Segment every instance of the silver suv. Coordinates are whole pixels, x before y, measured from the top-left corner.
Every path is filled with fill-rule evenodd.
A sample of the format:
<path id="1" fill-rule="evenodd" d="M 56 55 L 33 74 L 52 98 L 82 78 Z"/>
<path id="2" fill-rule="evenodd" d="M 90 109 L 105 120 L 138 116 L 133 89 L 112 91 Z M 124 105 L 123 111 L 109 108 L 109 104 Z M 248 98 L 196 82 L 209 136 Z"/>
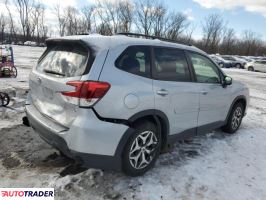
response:
<path id="1" fill-rule="evenodd" d="M 227 132 L 234 133 L 239 127 L 249 102 L 249 93 L 247 87 L 225 75 L 223 71 L 209 58 L 207 54 L 197 48 L 156 39 L 147 39 L 118 35 L 112 36 L 91 35 L 87 36 L 73 36 L 47 40 L 47 49 L 41 57 L 36 67 L 32 69 L 29 80 L 30 90 L 26 105 L 27 118 L 31 127 L 47 142 L 64 154 L 76 160 L 84 166 L 96 168 L 122 170 L 127 174 L 133 176 L 142 175 L 153 166 L 160 153 L 171 143 L 221 127 Z"/>

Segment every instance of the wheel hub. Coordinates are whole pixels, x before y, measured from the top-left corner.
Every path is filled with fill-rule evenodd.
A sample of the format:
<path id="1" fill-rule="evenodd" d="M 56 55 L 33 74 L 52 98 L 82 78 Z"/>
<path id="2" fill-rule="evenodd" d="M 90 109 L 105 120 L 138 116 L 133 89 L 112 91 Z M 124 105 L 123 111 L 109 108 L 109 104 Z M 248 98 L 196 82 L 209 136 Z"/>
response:
<path id="1" fill-rule="evenodd" d="M 234 130 L 236 130 L 239 126 L 241 122 L 242 116 L 242 109 L 239 107 L 238 106 L 234 112 L 232 119 L 232 123 L 231 123 L 233 131 Z"/>
<path id="2" fill-rule="evenodd" d="M 158 146 L 158 141 L 157 137 L 155 133 L 151 131 L 145 131 L 138 135 L 135 140 L 134 140 L 130 149 L 129 158 L 131 166 L 136 169 L 141 169 L 147 167 L 152 161 L 155 155 L 156 151 L 155 151 Z"/>

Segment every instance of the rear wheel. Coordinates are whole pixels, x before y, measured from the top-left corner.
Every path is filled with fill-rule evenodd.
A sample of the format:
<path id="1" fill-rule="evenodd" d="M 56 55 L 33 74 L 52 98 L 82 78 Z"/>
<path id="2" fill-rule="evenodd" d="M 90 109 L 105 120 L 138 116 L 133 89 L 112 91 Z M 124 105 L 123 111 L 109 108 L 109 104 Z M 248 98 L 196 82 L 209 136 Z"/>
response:
<path id="1" fill-rule="evenodd" d="M 223 131 L 227 132 L 228 133 L 235 133 L 237 131 L 241 124 L 244 114 L 244 108 L 243 104 L 239 102 L 235 104 L 229 116 L 227 123 L 223 128 L 222 126 Z"/>
<path id="2" fill-rule="evenodd" d="M 254 68 L 251 66 L 249 66 L 248 69 L 248 71 L 254 71 Z"/>
<path id="3" fill-rule="evenodd" d="M 123 155 L 123 170 L 127 175 L 134 176 L 138 176 L 142 175 L 146 172 L 153 167 L 160 153 L 161 145 L 161 135 L 158 131 L 154 123 L 147 121 L 136 126 L 135 133 L 130 138 L 125 147 Z"/>

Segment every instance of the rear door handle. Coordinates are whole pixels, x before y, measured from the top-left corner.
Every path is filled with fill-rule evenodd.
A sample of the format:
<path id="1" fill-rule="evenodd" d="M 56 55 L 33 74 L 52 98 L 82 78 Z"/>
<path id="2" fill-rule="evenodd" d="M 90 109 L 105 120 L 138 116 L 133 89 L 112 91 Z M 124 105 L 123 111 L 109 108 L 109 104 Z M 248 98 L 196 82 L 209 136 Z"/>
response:
<path id="1" fill-rule="evenodd" d="M 201 94 L 206 95 L 209 93 L 206 91 L 201 91 Z"/>
<path id="2" fill-rule="evenodd" d="M 156 91 L 156 92 L 158 95 L 165 96 L 169 94 L 169 92 L 167 90 L 163 89 L 159 90 Z"/>

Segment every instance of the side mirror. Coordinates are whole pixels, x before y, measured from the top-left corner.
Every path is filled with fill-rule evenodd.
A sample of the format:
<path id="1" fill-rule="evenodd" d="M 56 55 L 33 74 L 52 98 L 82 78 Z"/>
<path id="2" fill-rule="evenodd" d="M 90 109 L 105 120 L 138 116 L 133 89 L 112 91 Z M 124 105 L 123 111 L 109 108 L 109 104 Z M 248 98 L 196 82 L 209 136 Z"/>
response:
<path id="1" fill-rule="evenodd" d="M 233 84 L 232 83 L 232 78 L 228 76 L 225 76 L 224 78 L 223 85 L 225 86 Z"/>

